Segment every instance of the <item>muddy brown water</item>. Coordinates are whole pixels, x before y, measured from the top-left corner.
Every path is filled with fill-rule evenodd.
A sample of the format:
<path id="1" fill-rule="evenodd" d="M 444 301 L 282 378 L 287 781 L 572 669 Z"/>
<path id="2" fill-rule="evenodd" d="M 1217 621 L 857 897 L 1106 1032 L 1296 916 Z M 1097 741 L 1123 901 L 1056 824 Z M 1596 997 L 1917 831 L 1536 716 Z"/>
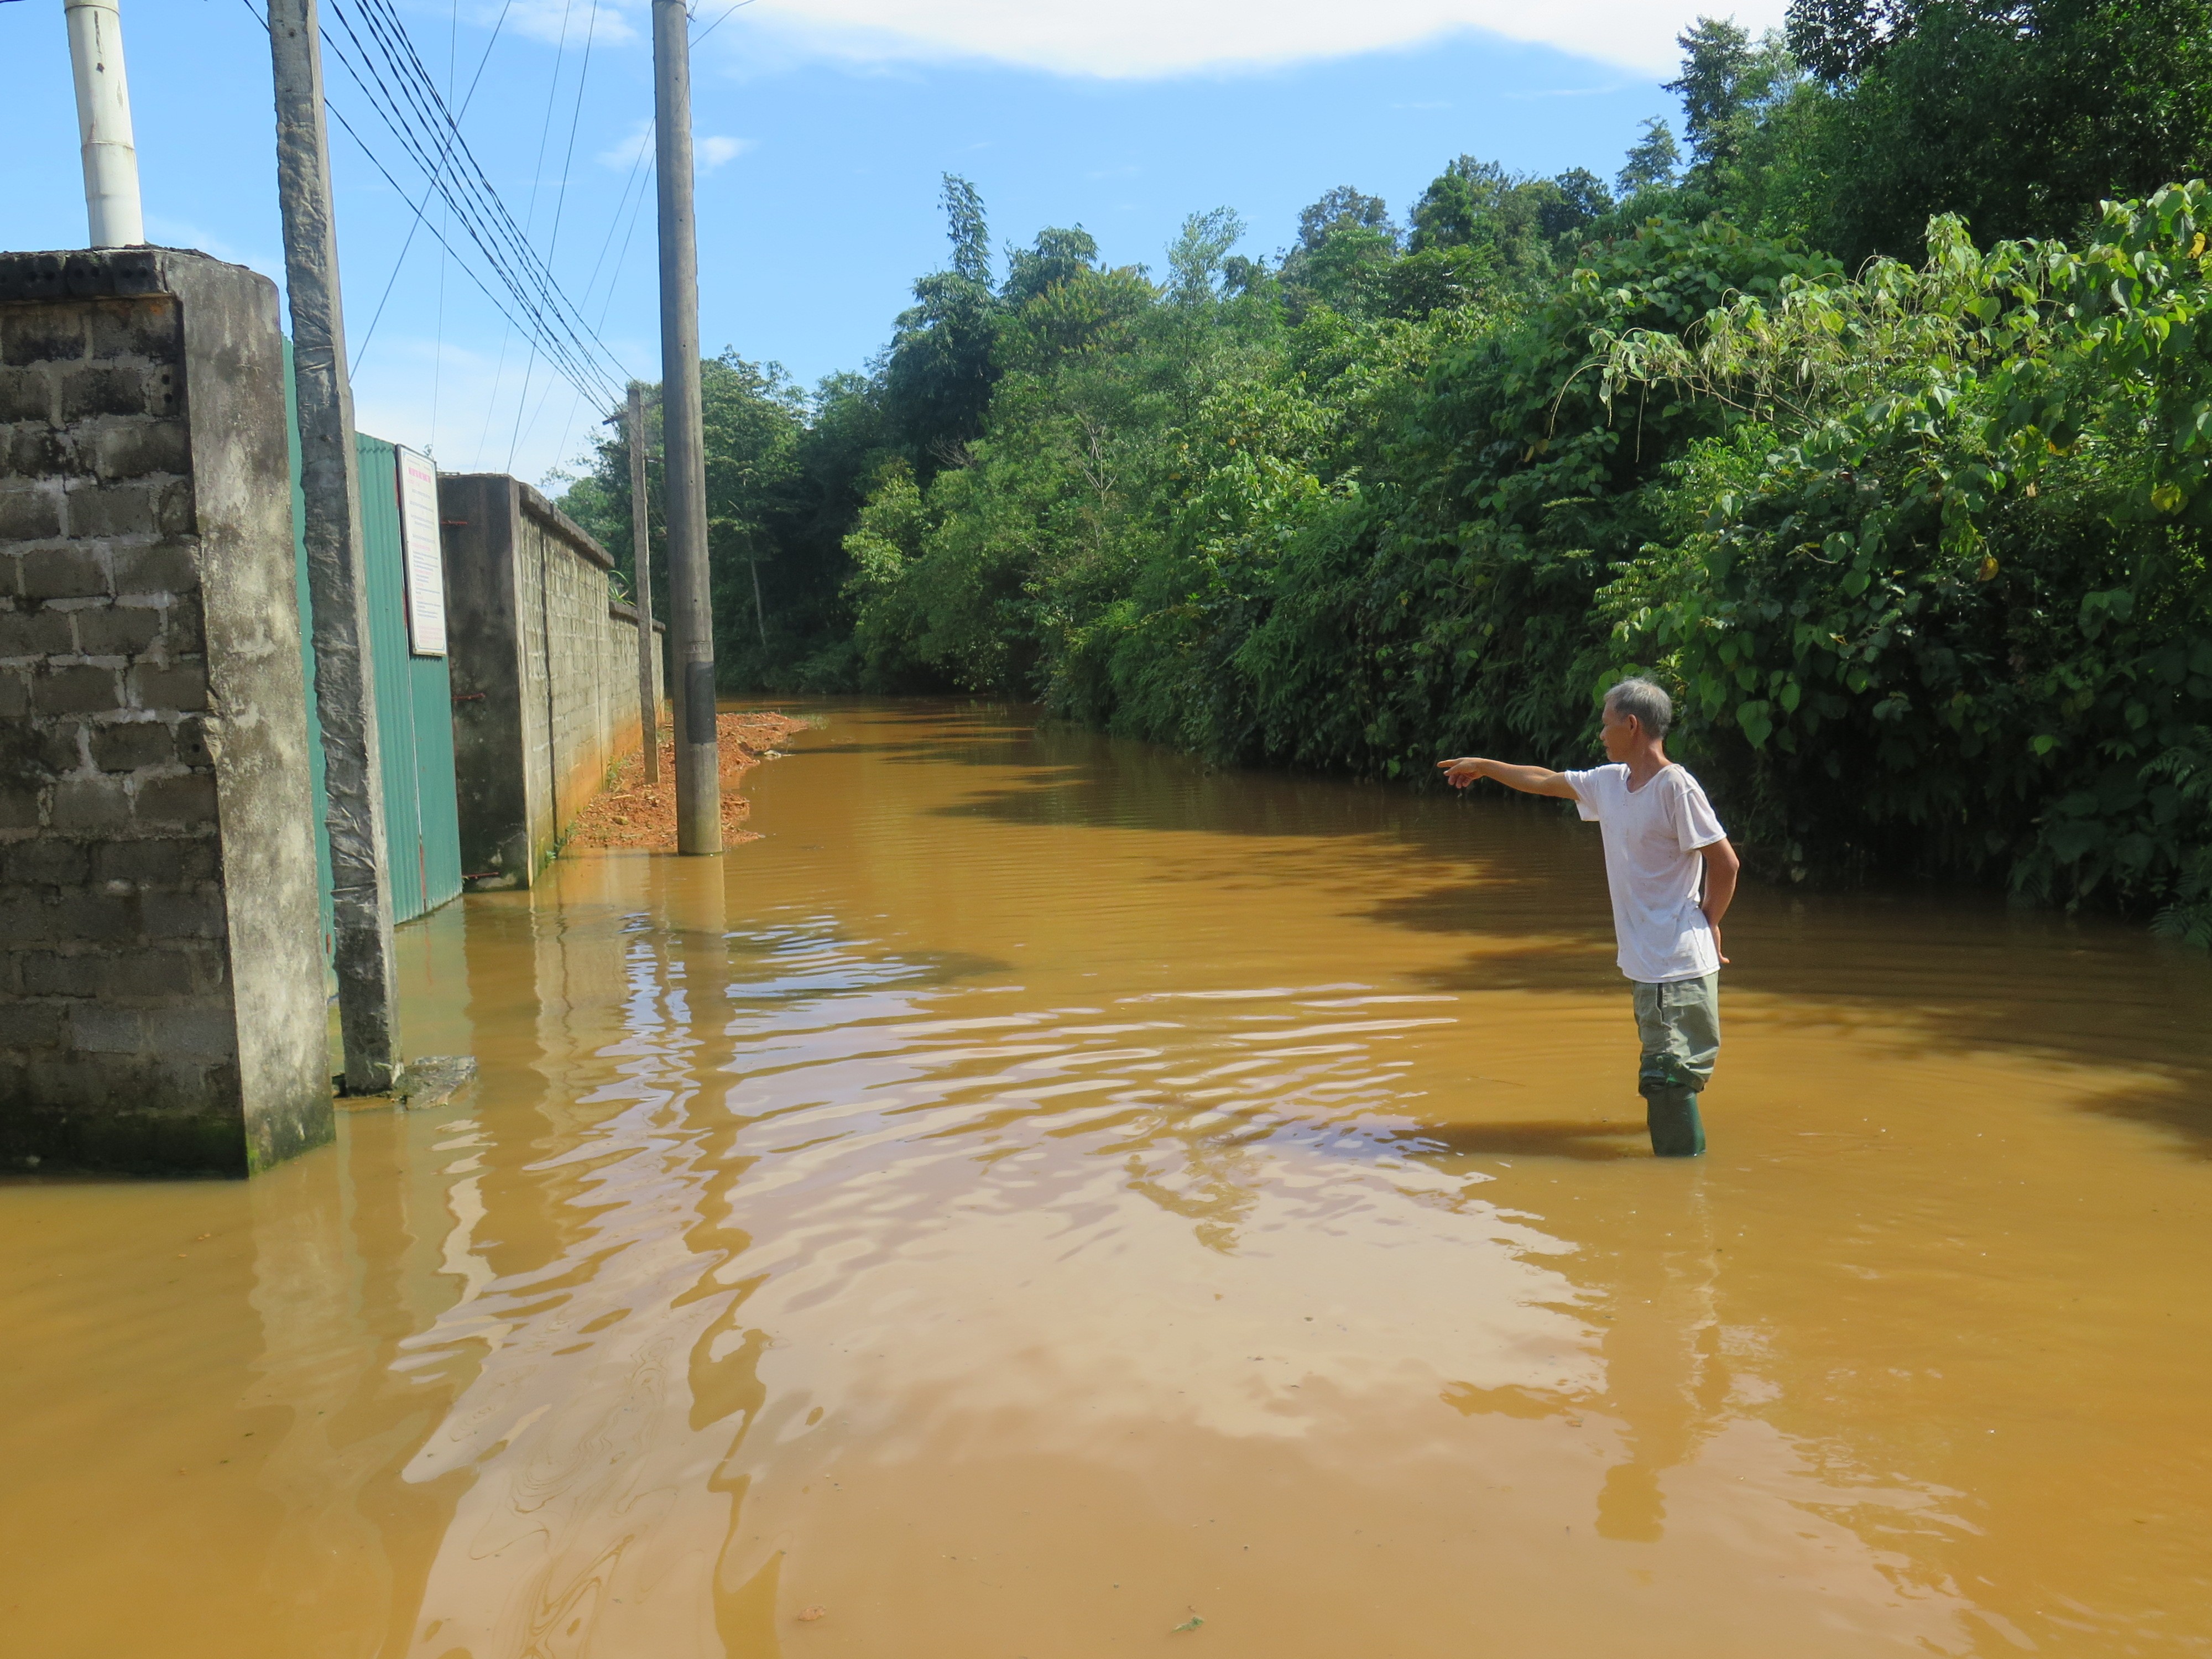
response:
<path id="1" fill-rule="evenodd" d="M 479 1055 L 483 1082 L 442 1112 L 349 1115 L 337 1143 L 250 1184 L 10 1179 L 0 1195 L 0 1650 L 27 1656 L 1471 1656 L 2187 1655 L 2212 1651 L 2212 1049 L 2205 961 L 2133 931 L 1938 895 L 1812 896 L 1749 888 L 1729 927 L 1726 1039 L 1702 1164 L 1655 1164 L 1640 1142 L 1628 1000 L 1612 969 L 1596 836 L 1548 807 L 1231 773 L 981 708 L 841 706 L 747 780 L 763 839 L 715 863 L 624 852 L 568 860 L 538 894 L 472 897 L 403 933 L 410 1046 Z"/>

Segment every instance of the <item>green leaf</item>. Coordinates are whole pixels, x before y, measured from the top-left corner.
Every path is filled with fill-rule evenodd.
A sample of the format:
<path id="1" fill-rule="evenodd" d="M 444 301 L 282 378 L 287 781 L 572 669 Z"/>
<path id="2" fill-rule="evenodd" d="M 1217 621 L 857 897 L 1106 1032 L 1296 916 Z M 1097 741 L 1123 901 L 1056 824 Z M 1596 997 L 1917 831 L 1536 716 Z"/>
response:
<path id="1" fill-rule="evenodd" d="M 1773 728 L 1771 704 L 1764 701 L 1745 702 L 1737 707 L 1736 718 L 1747 738 L 1754 748 L 1763 748 Z"/>

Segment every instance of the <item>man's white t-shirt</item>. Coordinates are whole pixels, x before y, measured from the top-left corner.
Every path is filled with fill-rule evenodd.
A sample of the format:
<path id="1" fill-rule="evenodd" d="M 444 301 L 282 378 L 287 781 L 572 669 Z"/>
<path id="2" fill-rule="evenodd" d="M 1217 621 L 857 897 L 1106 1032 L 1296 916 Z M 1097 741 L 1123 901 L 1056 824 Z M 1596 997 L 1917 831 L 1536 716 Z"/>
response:
<path id="1" fill-rule="evenodd" d="M 1600 823 L 1619 948 L 1617 962 L 1626 977 L 1641 983 L 1662 983 L 1697 978 L 1718 970 L 1719 960 L 1712 931 L 1699 906 L 1704 861 L 1698 851 L 1726 837 L 1699 783 L 1681 766 L 1671 763 L 1638 789 L 1630 789 L 1626 763 L 1564 774 L 1574 791 L 1581 818 Z"/>

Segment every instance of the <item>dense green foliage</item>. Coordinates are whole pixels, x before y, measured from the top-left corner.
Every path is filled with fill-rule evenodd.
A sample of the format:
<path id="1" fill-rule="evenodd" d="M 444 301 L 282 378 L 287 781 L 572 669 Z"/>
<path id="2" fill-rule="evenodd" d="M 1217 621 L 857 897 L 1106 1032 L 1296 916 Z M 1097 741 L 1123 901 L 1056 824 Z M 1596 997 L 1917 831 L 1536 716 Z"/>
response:
<path id="1" fill-rule="evenodd" d="M 1243 226 L 1225 210 L 1193 216 L 1158 271 L 1103 266 L 1081 229 L 1048 229 L 995 269 L 981 201 L 948 179 L 951 267 L 922 279 L 874 370 L 800 396 L 776 370 L 726 358 L 708 367 L 713 512 L 726 680 L 733 684 L 989 692 L 1213 757 L 1413 777 L 1439 753 L 1487 750 L 1559 763 L 1589 754 L 1595 692 L 1626 668 L 1649 671 L 1685 694 L 1681 744 L 1766 866 L 1801 874 L 1898 870 L 2005 882 L 2028 897 L 2161 910 L 2169 927 L 2212 938 L 2212 584 L 2205 568 L 2212 414 L 2209 200 L 2200 185 L 2212 100 L 2212 0 L 1797 0 L 1786 40 L 1707 19 L 1683 36 L 1683 138 L 1651 121 L 1610 188 L 1584 170 L 1530 179 L 1465 155 L 1445 167 L 1398 228 L 1382 201 L 1346 186 L 1319 198 L 1275 259 L 1237 256 Z M 611 442 L 569 504 L 626 549 L 626 453 Z"/>
<path id="2" fill-rule="evenodd" d="M 1786 166 L 1833 179 L 1829 191 L 1798 185 L 1812 234 L 1853 261 L 1869 252 L 1911 255 L 1931 215 L 1959 213 L 1983 240 L 2073 236 L 2094 226 L 2099 200 L 2144 198 L 2166 182 L 2204 176 L 2212 155 L 2212 4 L 2204 0 L 1797 0 L 1789 33 L 1798 57 L 1839 95 L 1807 100 L 1797 112 Z"/>
<path id="3" fill-rule="evenodd" d="M 707 467 L 709 547 L 719 672 L 726 685 L 834 690 L 851 683 L 850 607 L 842 589 L 849 567 L 842 545 L 856 519 L 885 442 L 881 391 L 871 379 L 851 374 L 830 376 L 810 396 L 793 385 L 778 364 L 754 364 L 729 353 L 702 364 L 702 405 Z M 628 434 L 618 422 L 597 441 L 591 470 L 570 480 L 560 504 L 615 556 L 620 585 L 628 592 L 635 581 Z M 664 522 L 658 403 L 648 405 L 648 507 L 654 532 L 654 611 L 662 621 L 669 617 L 665 565 L 658 533 Z"/>

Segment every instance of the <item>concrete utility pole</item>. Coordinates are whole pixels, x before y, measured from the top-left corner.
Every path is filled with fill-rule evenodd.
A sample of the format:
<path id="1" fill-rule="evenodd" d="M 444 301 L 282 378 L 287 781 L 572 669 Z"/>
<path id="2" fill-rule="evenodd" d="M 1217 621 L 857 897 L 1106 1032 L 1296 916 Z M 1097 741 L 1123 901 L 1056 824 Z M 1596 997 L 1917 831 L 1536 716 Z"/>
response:
<path id="1" fill-rule="evenodd" d="M 665 516 L 671 596 L 670 635 L 676 697 L 675 756 L 678 850 L 684 854 L 714 854 L 721 851 L 719 771 L 710 584 L 708 564 L 687 10 L 684 0 L 653 0 L 663 375 L 662 397 Z"/>
<path id="2" fill-rule="evenodd" d="M 392 1089 L 400 1072 L 392 902 L 369 629 L 354 414 L 347 369 L 329 167 L 317 0 L 268 0 L 277 129 L 277 156 L 301 460 L 317 704 L 325 760 L 325 804 L 334 890 L 335 950 L 346 1093 L 379 1093 Z"/>
<path id="3" fill-rule="evenodd" d="M 659 775 L 658 752 L 659 711 L 655 686 L 647 459 L 646 404 L 643 386 L 634 380 L 629 384 L 627 408 L 636 610 L 638 614 L 639 693 L 644 756 L 643 777 L 647 784 L 658 784 Z"/>
<path id="4" fill-rule="evenodd" d="M 64 0 L 81 132 L 82 163 L 91 246 L 96 248 L 143 245 L 145 241 L 137 159 L 134 144 L 119 18 L 116 0 Z"/>

